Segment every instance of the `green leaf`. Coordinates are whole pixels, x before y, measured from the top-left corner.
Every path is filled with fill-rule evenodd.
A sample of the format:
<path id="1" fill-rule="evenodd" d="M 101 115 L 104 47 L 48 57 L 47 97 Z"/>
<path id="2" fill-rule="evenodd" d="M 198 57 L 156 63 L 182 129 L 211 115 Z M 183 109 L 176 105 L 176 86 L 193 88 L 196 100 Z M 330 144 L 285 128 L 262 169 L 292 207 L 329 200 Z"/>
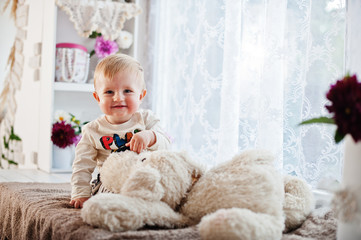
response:
<path id="1" fill-rule="evenodd" d="M 343 138 L 346 136 L 343 134 L 337 129 L 335 133 L 335 134 L 334 138 L 336 143 L 338 143 L 343 140 Z"/>
<path id="2" fill-rule="evenodd" d="M 12 160 L 8 160 L 8 162 L 9 164 L 18 165 L 18 163 Z"/>
<path id="3" fill-rule="evenodd" d="M 318 123 L 335 124 L 334 120 L 333 118 L 325 117 L 317 117 L 319 118 L 314 118 L 307 120 L 304 121 L 299 124 L 300 125 L 311 124 Z"/>
<path id="4" fill-rule="evenodd" d="M 14 136 L 10 136 L 10 140 L 22 141 L 21 140 L 21 138 L 16 135 L 12 135 Z"/>
<path id="5" fill-rule="evenodd" d="M 95 54 L 95 50 L 92 50 L 90 53 L 89 57 L 91 57 Z"/>
<path id="6" fill-rule="evenodd" d="M 95 38 L 102 35 L 100 34 L 102 33 L 96 33 L 98 32 L 94 31 L 89 35 L 89 38 Z"/>
<path id="7" fill-rule="evenodd" d="M 21 141 L 21 138 L 17 135 L 14 133 L 13 126 L 11 126 L 11 133 L 9 137 L 9 140 L 12 140 Z"/>
<path id="8" fill-rule="evenodd" d="M 9 140 L 12 140 L 21 141 L 21 139 L 18 135 L 14 134 L 11 134 L 9 138 Z"/>
<path id="9" fill-rule="evenodd" d="M 6 141 L 6 138 L 7 137 L 3 136 L 4 145 L 5 149 L 9 149 L 9 141 Z"/>
<path id="10" fill-rule="evenodd" d="M 77 135 L 81 134 L 81 127 L 79 126 L 77 126 L 77 129 L 75 133 Z"/>
<path id="11" fill-rule="evenodd" d="M 3 153 L 1 157 L 9 163 L 10 166 L 10 164 L 17 165 L 18 165 L 18 163 L 10 159 L 6 158 L 4 154 Z M 0 167 L 2 168 L 1 164 Z"/>

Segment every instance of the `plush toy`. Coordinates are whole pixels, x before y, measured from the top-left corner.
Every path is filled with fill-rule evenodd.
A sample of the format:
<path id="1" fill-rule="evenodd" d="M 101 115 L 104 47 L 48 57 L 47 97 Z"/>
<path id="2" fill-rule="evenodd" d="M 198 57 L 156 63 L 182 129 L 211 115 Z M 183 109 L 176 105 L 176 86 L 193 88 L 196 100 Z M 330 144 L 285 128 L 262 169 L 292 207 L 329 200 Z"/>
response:
<path id="1" fill-rule="evenodd" d="M 139 154 L 129 151 L 118 153 L 113 153 L 104 163 L 100 171 L 102 184 L 108 189 L 117 194 L 103 193 L 96 195 L 85 202 L 81 214 L 84 221 L 91 225 L 108 229 L 112 231 L 122 231 L 139 229 L 145 226 L 174 227 L 181 227 L 199 224 L 199 229 L 202 239 L 281 239 L 283 230 L 287 230 L 299 227 L 312 209 L 312 196 L 307 184 L 301 179 L 289 176 L 284 178 L 273 168 L 273 157 L 267 152 L 256 150 L 246 151 L 236 156 L 231 160 L 223 163 L 207 171 L 203 167 L 192 161 L 185 152 L 173 152 L 164 150 Z"/>

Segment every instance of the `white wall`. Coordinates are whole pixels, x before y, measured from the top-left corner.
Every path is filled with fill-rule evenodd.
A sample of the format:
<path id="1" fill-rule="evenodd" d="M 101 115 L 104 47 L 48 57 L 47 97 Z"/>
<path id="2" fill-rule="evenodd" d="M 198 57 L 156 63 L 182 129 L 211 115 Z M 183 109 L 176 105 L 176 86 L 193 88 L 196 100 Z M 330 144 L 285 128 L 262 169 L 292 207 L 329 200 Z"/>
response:
<path id="1" fill-rule="evenodd" d="M 26 29 L 27 31 L 27 36 L 24 42 L 23 51 L 24 59 L 23 74 L 21 82 L 21 89 L 16 94 L 17 110 L 15 120 L 14 129 L 22 139 L 23 145 L 23 152 L 25 156 L 25 164 L 19 167 L 30 168 L 34 168 L 37 166 L 32 162 L 34 153 L 38 153 L 40 147 L 39 144 L 39 130 L 42 126 L 39 125 L 40 113 L 39 104 L 41 100 L 40 97 L 40 81 L 52 81 L 51 79 L 47 80 L 42 78 L 39 82 L 34 80 L 34 69 L 29 66 L 29 61 L 34 55 L 34 45 L 42 41 L 42 37 L 43 11 L 39 10 L 43 8 L 43 0 L 32 0 L 25 3 L 29 5 L 28 22 Z"/>
<path id="2" fill-rule="evenodd" d="M 39 150 L 39 139 L 38 135 L 39 129 L 39 120 L 41 116 L 39 114 L 39 104 L 40 100 L 39 95 L 40 86 L 39 81 L 34 81 L 34 70 L 29 65 L 29 60 L 34 54 L 34 44 L 37 42 L 41 42 L 42 36 L 42 11 L 38 11 L 43 8 L 43 0 L 26 0 L 24 4 L 29 6 L 27 26 L 23 28 L 27 31 L 26 38 L 23 42 L 23 52 L 24 62 L 20 89 L 16 91 L 15 97 L 17 109 L 15 117 L 14 128 L 15 133 L 19 135 L 22 139 L 23 148 L 23 152 L 25 156 L 25 164 L 19 167 L 34 168 L 37 166 L 31 162 L 33 154 Z M 11 1 L 5 13 L 1 12 L 5 1 L 1 1 L 0 6 L 0 28 L 1 32 L 0 43 L 0 91 L 2 88 L 6 72 L 5 73 L 5 68 L 9 54 L 17 33 L 17 29 L 13 18 L 10 18 Z"/>
<path id="3" fill-rule="evenodd" d="M 0 28 L 1 32 L 0 43 L 0 91 L 1 93 L 6 72 L 6 69 L 8 57 L 15 38 L 16 30 L 15 23 L 14 25 L 14 20 L 10 17 L 10 13 L 11 5 L 9 5 L 5 12 L 1 12 L 4 6 L 5 1 L 1 1 L 0 4 Z"/>

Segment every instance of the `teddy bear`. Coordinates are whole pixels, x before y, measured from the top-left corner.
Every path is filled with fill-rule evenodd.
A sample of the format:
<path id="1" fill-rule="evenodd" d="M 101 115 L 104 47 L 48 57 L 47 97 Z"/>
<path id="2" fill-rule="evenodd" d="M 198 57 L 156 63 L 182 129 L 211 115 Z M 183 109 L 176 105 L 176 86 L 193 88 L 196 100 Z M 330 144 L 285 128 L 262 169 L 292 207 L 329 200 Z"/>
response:
<path id="1" fill-rule="evenodd" d="M 312 209 L 312 194 L 307 184 L 299 178 L 291 176 L 283 177 L 273 166 L 274 157 L 269 152 L 260 150 L 248 150 L 236 155 L 230 160 L 216 166 L 209 170 L 191 159 L 186 152 L 178 152 L 167 150 L 152 151 L 139 154 L 129 151 L 111 154 L 100 170 L 101 181 L 105 188 L 113 193 L 101 193 L 94 196 L 84 203 L 81 213 L 82 219 L 90 225 L 116 231 L 136 230 L 146 226 L 154 226 L 170 228 L 197 225 L 202 239 L 281 239 L 282 232 L 298 227 L 306 218 Z"/>

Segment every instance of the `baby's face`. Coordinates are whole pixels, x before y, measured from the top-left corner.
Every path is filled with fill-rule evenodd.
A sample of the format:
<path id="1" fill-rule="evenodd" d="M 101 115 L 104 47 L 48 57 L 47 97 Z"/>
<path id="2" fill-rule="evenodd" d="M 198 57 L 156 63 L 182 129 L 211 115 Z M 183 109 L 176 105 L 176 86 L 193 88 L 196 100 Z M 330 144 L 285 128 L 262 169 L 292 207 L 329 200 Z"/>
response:
<path id="1" fill-rule="evenodd" d="M 103 78 L 97 79 L 95 92 L 93 93 L 94 97 L 97 101 L 101 110 L 105 114 L 108 121 L 112 124 L 120 124 L 125 122 L 129 120 L 132 116 L 138 109 L 145 95 L 146 91 L 142 90 L 141 86 L 140 81 L 136 79 L 135 74 L 127 72 L 118 72 L 113 79 L 107 79 Z"/>

